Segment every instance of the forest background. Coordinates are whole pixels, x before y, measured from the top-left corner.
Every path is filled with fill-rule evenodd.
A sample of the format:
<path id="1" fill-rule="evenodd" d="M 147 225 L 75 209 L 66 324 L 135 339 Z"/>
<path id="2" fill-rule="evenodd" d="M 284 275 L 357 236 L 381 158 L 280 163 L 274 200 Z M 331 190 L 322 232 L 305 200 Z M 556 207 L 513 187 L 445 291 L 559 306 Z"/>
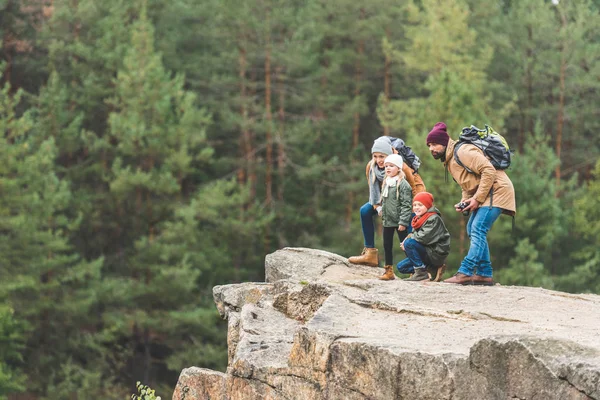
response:
<path id="1" fill-rule="evenodd" d="M 226 327 L 212 304 L 213 285 L 264 280 L 264 255 L 286 246 L 321 248 L 347 257 L 363 249 L 358 208 L 369 199 L 363 171 L 374 139 L 383 134 L 402 138 L 422 159 L 421 173 L 453 235 L 449 265 L 456 269 L 468 246 L 464 218 L 451 208 L 461 198 L 457 184 L 444 180 L 444 167 L 429 155 L 424 138 L 434 123 L 445 120 L 454 139 L 464 126 L 489 124 L 506 137 L 515 153 L 509 174 L 515 186 L 518 208 L 514 230 L 510 217 L 500 217 L 489 237 L 496 279 L 503 284 L 539 286 L 563 291 L 600 293 L 600 0 L 372 0 L 365 2 L 347 0 L 0 0 L 0 300 L 0 399 L 126 399 L 140 379 L 168 399 L 182 368 L 194 365 L 223 371 L 226 365 Z"/>

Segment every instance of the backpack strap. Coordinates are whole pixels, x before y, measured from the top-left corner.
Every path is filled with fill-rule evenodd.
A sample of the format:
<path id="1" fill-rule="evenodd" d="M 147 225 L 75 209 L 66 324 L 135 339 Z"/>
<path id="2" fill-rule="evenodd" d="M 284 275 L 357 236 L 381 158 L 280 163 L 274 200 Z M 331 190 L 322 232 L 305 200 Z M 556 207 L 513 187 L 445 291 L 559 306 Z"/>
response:
<path id="1" fill-rule="evenodd" d="M 454 148 L 454 152 L 453 153 L 455 161 L 469 173 L 474 174 L 476 174 L 472 170 L 463 164 L 458 156 L 458 148 L 466 142 L 459 142 L 461 141 L 457 142 Z"/>

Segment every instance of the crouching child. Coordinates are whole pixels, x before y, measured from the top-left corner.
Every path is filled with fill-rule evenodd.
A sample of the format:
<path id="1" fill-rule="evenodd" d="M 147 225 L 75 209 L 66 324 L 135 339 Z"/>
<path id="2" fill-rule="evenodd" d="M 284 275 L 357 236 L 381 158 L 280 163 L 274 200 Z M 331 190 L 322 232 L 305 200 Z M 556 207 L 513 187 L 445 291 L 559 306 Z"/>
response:
<path id="1" fill-rule="evenodd" d="M 397 266 L 399 273 L 412 274 L 406 281 L 419 281 L 431 279 L 437 282 L 441 279 L 446 267 L 445 262 L 450 250 L 450 235 L 442 219 L 440 211 L 433 205 L 433 195 L 427 192 L 420 192 L 413 198 L 413 211 L 415 215 L 411 223 L 413 231 L 402 243 L 401 247 L 405 252 L 407 258 L 398 263 Z"/>

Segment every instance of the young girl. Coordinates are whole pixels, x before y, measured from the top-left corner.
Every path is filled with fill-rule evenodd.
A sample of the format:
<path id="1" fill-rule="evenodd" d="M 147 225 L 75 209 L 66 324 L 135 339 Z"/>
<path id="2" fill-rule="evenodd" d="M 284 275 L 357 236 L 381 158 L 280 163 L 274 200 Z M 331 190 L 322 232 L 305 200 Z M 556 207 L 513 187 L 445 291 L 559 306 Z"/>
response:
<path id="1" fill-rule="evenodd" d="M 400 242 L 406 238 L 411 214 L 412 188 L 405 178 L 405 174 L 402 172 L 403 160 L 401 156 L 397 154 L 392 154 L 385 158 L 384 164 L 386 176 L 383 182 L 381 195 L 382 199 L 382 206 L 376 210 L 382 216 L 383 228 L 383 240 L 385 256 L 385 273 L 378 279 L 385 280 L 391 280 L 396 279 L 393 270 L 393 251 L 394 234 L 397 232 Z"/>
<path id="2" fill-rule="evenodd" d="M 411 223 L 414 231 L 401 243 L 401 248 L 405 251 L 407 258 L 398 263 L 397 268 L 400 273 L 412 273 L 411 277 L 404 279 L 410 281 L 418 281 L 430 279 L 426 266 L 432 267 L 435 275 L 433 281 L 439 282 L 445 270 L 445 261 L 450 249 L 450 235 L 442 219 L 439 211 L 433 204 L 433 196 L 426 191 L 416 194 L 413 200 L 413 212 L 416 214 Z"/>

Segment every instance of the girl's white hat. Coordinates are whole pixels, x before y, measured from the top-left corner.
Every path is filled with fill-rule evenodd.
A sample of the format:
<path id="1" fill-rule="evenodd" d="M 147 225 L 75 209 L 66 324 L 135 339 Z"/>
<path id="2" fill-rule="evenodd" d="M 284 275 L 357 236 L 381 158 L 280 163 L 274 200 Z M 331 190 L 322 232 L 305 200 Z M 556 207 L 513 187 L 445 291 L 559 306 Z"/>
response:
<path id="1" fill-rule="evenodd" d="M 398 166 L 399 170 L 403 168 L 403 159 L 400 155 L 396 154 L 392 154 L 388 156 L 385 159 L 384 163 L 391 163 L 397 166 Z"/>

